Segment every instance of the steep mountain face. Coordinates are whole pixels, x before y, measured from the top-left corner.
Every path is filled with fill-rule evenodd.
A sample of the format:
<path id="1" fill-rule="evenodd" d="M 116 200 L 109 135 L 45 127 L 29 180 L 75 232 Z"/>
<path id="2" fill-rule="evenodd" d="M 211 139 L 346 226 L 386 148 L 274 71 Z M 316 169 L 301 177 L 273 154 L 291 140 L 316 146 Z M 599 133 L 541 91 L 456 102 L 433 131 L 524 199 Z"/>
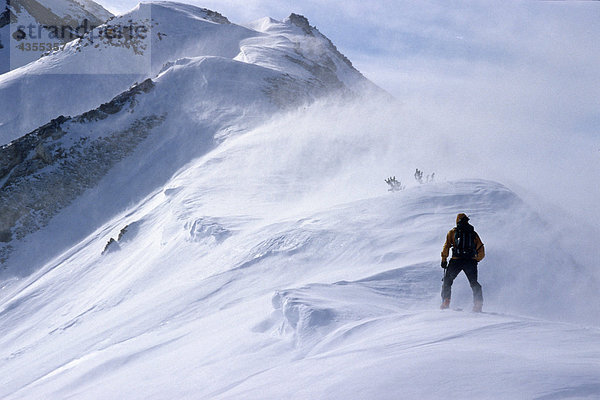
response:
<path id="1" fill-rule="evenodd" d="M 11 251 L 30 234 L 47 225 L 52 218 L 86 191 L 96 186 L 116 164 L 132 156 L 135 167 L 127 170 L 117 179 L 136 183 L 119 188 L 118 198 L 99 215 L 106 215 L 135 200 L 166 179 L 189 160 L 201 155 L 234 131 L 244 131 L 268 119 L 276 112 L 307 103 L 327 94 L 350 95 L 376 89 L 335 48 L 330 41 L 309 25 L 307 19 L 294 15 L 281 23 L 271 20 L 259 31 L 234 25 L 220 14 L 186 5 L 160 3 L 140 5 L 133 13 L 113 19 L 112 25 L 150 10 L 154 26 L 151 47 L 120 46 L 113 42 L 91 45 L 91 37 L 69 44 L 63 52 L 53 54 L 19 71 L 12 71 L 5 87 L 44 80 L 48 97 L 61 82 L 72 96 L 82 95 L 82 102 L 60 100 L 45 108 L 67 111 L 77 103 L 79 107 L 103 96 L 103 85 L 88 96 L 90 83 L 102 78 L 96 75 L 81 75 L 71 81 L 72 75 L 57 75 L 60 79 L 45 80 L 46 75 L 28 75 L 44 69 L 60 71 L 79 62 L 91 67 L 100 59 L 108 56 L 124 63 L 134 63 L 151 54 L 149 71 L 157 70 L 158 75 L 133 86 L 109 102 L 73 118 L 63 116 L 0 148 L 0 203 L 4 211 L 0 217 L 0 262 L 8 264 Z M 65 232 L 63 240 L 56 238 L 54 252 L 100 221 L 92 219 L 73 231 Z M 167 163 L 157 163 L 147 156 L 159 151 Z M 1 102 L 15 106 L 4 91 Z M 36 268 L 34 264 L 21 267 L 24 273 Z M 26 118 L 27 112 L 16 112 L 19 118 Z M 90 202 L 88 207 L 97 208 L 97 202 Z"/>
<path id="2" fill-rule="evenodd" d="M 107 25 L 96 29 L 81 40 L 71 43 L 66 47 L 22 68 L 0 76 L 0 143 L 5 144 L 27 133 L 60 115 L 78 115 L 109 101 L 135 83 L 156 76 L 164 67 L 180 58 L 204 56 L 217 56 L 274 69 L 311 84 L 321 86 L 324 91 L 342 87 L 339 82 L 351 89 L 370 85 L 333 46 L 330 41 L 313 28 L 300 27 L 294 18 L 281 22 L 272 20 L 265 29 L 259 30 L 230 23 L 226 18 L 216 12 L 187 5 L 168 2 L 141 3 L 130 12 L 112 19 Z M 125 33 L 133 31 L 133 35 L 124 34 L 122 38 L 107 35 L 116 29 L 125 29 Z"/>
<path id="3" fill-rule="evenodd" d="M 33 61 L 40 57 L 44 51 L 33 50 L 30 45 L 35 43 L 37 48 L 40 43 L 56 42 L 62 44 L 72 40 L 72 34 L 77 35 L 76 29 L 85 23 L 89 26 L 100 26 L 112 17 L 111 13 L 95 2 L 88 0 L 52 0 L 39 2 L 35 0 L 1 0 L 0 5 L 0 55 L 0 74 L 4 73 Z M 28 43 L 27 48 L 17 46 Z M 65 30 L 63 35 L 63 26 Z M 82 29 L 79 33 L 83 33 Z"/>

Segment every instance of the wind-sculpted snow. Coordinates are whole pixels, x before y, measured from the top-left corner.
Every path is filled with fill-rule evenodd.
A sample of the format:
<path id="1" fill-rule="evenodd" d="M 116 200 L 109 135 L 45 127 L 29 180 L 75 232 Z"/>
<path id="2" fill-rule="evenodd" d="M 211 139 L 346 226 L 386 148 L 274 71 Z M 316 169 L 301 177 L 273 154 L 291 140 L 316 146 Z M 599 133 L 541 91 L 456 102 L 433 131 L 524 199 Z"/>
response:
<path id="1" fill-rule="evenodd" d="M 565 296 L 554 296 L 550 308 L 546 300 L 554 288 L 546 282 L 538 282 L 534 292 L 518 283 L 531 279 L 519 266 L 520 254 L 503 253 L 498 238 L 516 239 L 526 247 L 554 240 L 551 234 L 528 237 L 531 232 L 513 232 L 509 216 L 528 216 L 538 230 L 544 226 L 519 199 L 504 186 L 488 181 L 463 181 L 425 185 L 320 210 L 271 220 L 256 215 L 207 214 L 207 194 L 196 196 L 204 183 L 198 179 L 222 170 L 225 160 L 216 154 L 182 171 L 166 187 L 111 221 L 72 249 L 23 282 L 7 283 L 0 304 L 0 373 L 4 378 L 0 396 L 10 398 L 68 397 L 185 398 L 227 399 L 242 398 L 398 398 L 445 398 L 462 396 L 466 384 L 477 398 L 533 398 L 570 392 L 597 394 L 591 383 L 600 372 L 599 328 L 542 320 L 539 315 L 562 321 L 566 316 L 552 310 L 565 306 L 582 309 L 586 306 Z M 486 244 L 489 254 L 479 267 L 487 314 L 438 310 L 440 281 L 439 254 L 446 229 L 453 224 L 455 208 L 466 206 Z M 468 284 L 461 275 L 454 285 L 453 307 L 469 308 L 471 302 Z M 109 237 L 114 238 L 131 223 L 137 232 L 121 244 L 121 251 L 99 254 Z M 580 271 L 564 267 L 562 277 L 576 276 Z M 217 173 L 211 196 L 220 192 Z M 593 293 L 579 291 L 580 297 L 590 299 Z M 151 385 L 142 377 L 152 376 Z M 596 305 L 588 304 L 590 314 Z"/>
<path id="2" fill-rule="evenodd" d="M 199 218 L 185 224 L 185 228 L 189 230 L 189 240 L 198 243 L 204 243 L 208 245 L 214 245 L 219 244 L 233 234 L 226 228 L 221 225 L 218 221 L 211 218 L 205 218 Z"/>
<path id="3" fill-rule="evenodd" d="M 319 346 L 321 352 L 325 343 L 340 342 L 355 331 L 390 315 L 405 310 L 429 304 L 431 300 L 431 294 L 438 290 L 438 271 L 427 264 L 422 265 L 408 266 L 385 272 L 353 282 L 342 281 L 331 284 L 313 284 L 302 288 L 277 291 L 272 300 L 275 311 L 269 322 L 264 323 L 259 327 L 264 331 L 271 329 L 283 335 L 291 335 L 299 351 L 307 353 L 313 350 L 312 346 Z"/>

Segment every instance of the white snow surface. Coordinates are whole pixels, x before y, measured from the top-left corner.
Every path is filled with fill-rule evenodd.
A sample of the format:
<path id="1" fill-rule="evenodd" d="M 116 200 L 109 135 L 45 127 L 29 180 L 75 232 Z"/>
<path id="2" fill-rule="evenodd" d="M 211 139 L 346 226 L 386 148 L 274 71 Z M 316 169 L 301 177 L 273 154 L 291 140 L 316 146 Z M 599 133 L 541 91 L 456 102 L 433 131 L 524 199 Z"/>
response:
<path id="1" fill-rule="evenodd" d="M 229 149 L 199 160 L 137 206 L 101 227 L 98 231 L 30 277 L 5 286 L 0 306 L 2 399 L 61 398 L 228 398 L 232 399 L 321 398 L 333 399 L 396 398 L 561 398 L 568 395 L 584 398 L 598 395 L 600 331 L 597 327 L 561 322 L 565 315 L 562 307 L 576 307 L 569 298 L 551 297 L 554 283 L 541 281 L 534 289 L 528 280 L 544 266 L 523 275 L 517 258 L 503 256 L 496 240 L 513 230 L 510 215 L 528 210 L 507 188 L 489 181 L 465 181 L 434 184 L 296 215 L 276 212 L 270 217 L 256 211 L 280 211 L 252 186 L 233 191 L 254 205 L 242 210 L 235 205 L 226 183 L 217 183 L 236 152 L 249 150 L 234 143 Z M 454 305 L 466 311 L 437 311 L 440 270 L 437 257 L 446 228 L 454 218 L 455 209 L 468 209 L 483 238 L 490 241 L 488 258 L 480 265 L 488 313 L 470 314 L 470 298 L 464 276 L 455 283 Z M 103 244 L 127 224 L 134 227 L 131 237 L 123 236 L 119 250 L 101 256 Z M 542 303 L 553 298 L 552 311 Z M 566 269 L 564 273 L 574 278 L 576 272 Z M 519 237 L 527 247 L 534 244 Z M 219 200 L 221 213 L 214 212 Z"/>
<path id="2" fill-rule="evenodd" d="M 131 206 L 32 275 L 5 281 L 0 302 L 0 397 L 10 399 L 74 398 L 183 399 L 322 399 L 561 398 L 593 398 L 599 394 L 600 351 L 597 286 L 579 287 L 578 279 L 592 276 L 561 247 L 561 235 L 504 185 L 487 180 L 462 180 L 416 185 L 397 193 L 348 195 L 345 188 L 326 189 L 328 182 L 339 182 L 348 168 L 360 174 L 361 150 L 357 138 L 337 134 L 314 136 L 317 132 L 299 128 L 291 139 L 276 121 L 242 134 L 230 136 L 215 149 L 192 161 L 142 201 Z M 465 311 L 438 311 L 440 282 L 439 251 L 458 210 L 467 212 L 487 246 L 487 258 L 479 265 L 487 313 L 471 314 L 470 288 L 461 274 L 454 285 L 453 306 Z M 340 146 L 352 155 L 328 162 L 314 162 Z M 102 249 L 126 226 L 130 227 L 113 249 L 102 256 Z M 43 231 L 48 239 L 63 228 L 56 222 Z M 540 279 L 560 266 L 560 279 Z M 506 252 L 516 242 L 526 251 Z M 63 211 L 67 217 L 75 206 Z"/>
<path id="3" fill-rule="evenodd" d="M 144 116 L 165 115 L 164 123 L 102 179 L 38 231 L 17 244 L 8 268 L 0 274 L 0 397 L 6 399 L 524 399 L 598 398 L 600 394 L 600 309 L 598 272 L 588 264 L 587 243 L 574 244 L 554 217 L 498 181 L 479 178 L 445 179 L 443 170 L 433 183 L 408 185 L 408 189 L 390 194 L 383 183 L 391 159 L 401 159 L 409 169 L 429 156 L 428 140 L 400 129 L 392 107 L 377 100 L 318 99 L 318 87 L 337 84 L 320 80 L 319 66 L 329 65 L 345 88 L 360 87 L 365 81 L 316 33 L 311 37 L 289 21 L 260 20 L 245 27 L 209 21 L 197 7 L 153 2 L 153 19 L 174 22 L 167 34 L 190 39 L 184 47 L 179 39 L 152 50 L 153 90 L 136 98 L 131 108 L 90 124 L 67 123 L 68 140 L 80 136 L 102 137 Z M 458 212 L 467 212 L 487 248 L 479 270 L 485 298 L 484 313 L 471 313 L 471 291 L 463 274 L 453 284 L 452 310 L 439 311 L 441 278 L 440 250 Z M 279 84 L 303 103 L 297 110 L 283 107 L 272 98 L 273 83 Z M 78 52 L 65 52 L 25 68 L 59 68 Z M 226 37 L 221 45 L 199 42 L 193 31 L 207 30 Z M 0 77 L 0 86 L 18 78 L 16 72 Z M 58 103 L 57 110 L 72 104 Z"/>

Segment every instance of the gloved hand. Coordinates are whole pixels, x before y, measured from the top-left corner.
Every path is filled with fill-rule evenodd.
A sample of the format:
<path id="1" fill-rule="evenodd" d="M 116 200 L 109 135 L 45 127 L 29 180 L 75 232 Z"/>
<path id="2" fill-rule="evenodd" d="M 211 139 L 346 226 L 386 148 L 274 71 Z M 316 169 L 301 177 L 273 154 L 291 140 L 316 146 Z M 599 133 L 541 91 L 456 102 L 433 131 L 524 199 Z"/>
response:
<path id="1" fill-rule="evenodd" d="M 448 265 L 448 264 L 447 260 L 442 260 L 441 263 L 441 267 L 444 269 L 446 269 Z"/>

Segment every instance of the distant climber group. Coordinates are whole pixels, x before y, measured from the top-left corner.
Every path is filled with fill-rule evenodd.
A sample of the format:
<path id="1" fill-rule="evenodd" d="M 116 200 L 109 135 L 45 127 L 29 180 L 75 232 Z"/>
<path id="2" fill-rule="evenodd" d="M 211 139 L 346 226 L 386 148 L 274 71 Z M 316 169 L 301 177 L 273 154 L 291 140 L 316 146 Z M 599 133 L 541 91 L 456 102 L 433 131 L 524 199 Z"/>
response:
<path id="1" fill-rule="evenodd" d="M 463 213 L 458 213 L 456 220 L 456 226 L 448 232 L 441 254 L 441 266 L 445 271 L 444 275 L 441 295 L 442 299 L 441 309 L 446 309 L 450 307 L 451 293 L 451 288 L 454 280 L 462 270 L 464 271 L 473 292 L 473 312 L 481 312 L 483 304 L 482 288 L 478 281 L 478 264 L 485 256 L 485 251 L 484 246 L 479 236 L 475 231 L 472 225 L 468 223 L 469 219 L 467 215 Z M 452 249 L 452 256 L 448 263 L 449 250 Z"/>

